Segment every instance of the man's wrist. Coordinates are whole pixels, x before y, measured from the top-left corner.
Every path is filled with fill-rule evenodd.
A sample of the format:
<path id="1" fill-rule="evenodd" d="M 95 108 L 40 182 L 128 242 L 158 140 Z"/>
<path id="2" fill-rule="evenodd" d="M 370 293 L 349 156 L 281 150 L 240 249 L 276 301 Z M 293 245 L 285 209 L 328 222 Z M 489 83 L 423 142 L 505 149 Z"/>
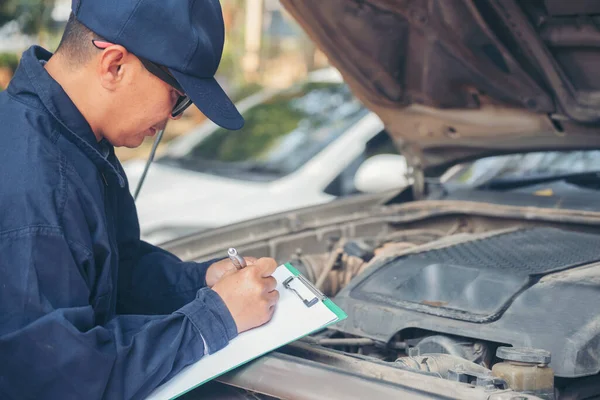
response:
<path id="1" fill-rule="evenodd" d="M 210 271 L 212 266 L 217 263 L 221 261 L 226 259 L 228 257 L 222 257 L 220 258 L 216 258 L 211 260 L 207 262 L 208 266 L 205 271 L 204 284 L 205 287 L 211 287 L 215 285 L 219 278 L 215 279 L 213 272 L 215 271 Z"/>
<path id="2" fill-rule="evenodd" d="M 187 316 L 195 327 L 207 347 L 204 352 L 210 354 L 219 350 L 227 345 L 229 341 L 237 336 L 237 326 L 229 310 L 219 294 L 209 288 L 203 288 L 198 290 L 196 298 L 191 302 L 177 311 Z"/>
<path id="3" fill-rule="evenodd" d="M 199 287 L 205 287 L 209 286 L 207 280 L 208 271 L 213 264 L 223 259 L 224 258 L 216 258 L 203 262 L 199 263 L 197 262 L 193 262 L 194 266 L 192 267 L 194 268 L 201 271 L 198 272 L 200 273 L 199 280 L 201 286 Z"/>

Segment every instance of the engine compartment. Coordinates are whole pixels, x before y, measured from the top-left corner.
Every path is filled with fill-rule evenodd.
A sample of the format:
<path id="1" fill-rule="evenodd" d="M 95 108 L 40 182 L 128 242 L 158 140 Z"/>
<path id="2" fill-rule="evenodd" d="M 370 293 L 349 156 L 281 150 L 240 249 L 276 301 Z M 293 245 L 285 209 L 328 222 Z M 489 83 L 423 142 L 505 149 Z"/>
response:
<path id="1" fill-rule="evenodd" d="M 492 368 L 503 361 L 495 355 L 500 347 L 509 347 L 548 350 L 552 356 L 550 364 L 555 376 L 558 398 L 567 398 L 565 394 L 580 390 L 583 384 L 595 386 L 600 396 L 600 323 L 592 306 L 600 297 L 600 235 L 550 227 L 515 226 L 474 233 L 469 231 L 469 224 L 459 220 L 446 231 L 438 229 L 407 229 L 391 232 L 387 236 L 329 239 L 327 253 L 303 254 L 299 249 L 291 256 L 292 264 L 347 312 L 349 317 L 329 330 L 313 337 L 313 343 L 353 354 L 363 355 L 411 369 L 438 373 L 442 378 L 472 382 L 480 380 L 499 389 L 510 387 L 503 380 L 490 381 Z M 464 376 L 457 376 L 457 366 Z"/>
<path id="2" fill-rule="evenodd" d="M 502 380 L 496 380 L 490 370 L 503 361 L 495 355 L 500 347 L 524 347 L 550 351 L 556 399 L 582 399 L 600 396 L 599 356 L 600 348 L 600 320 L 594 307 L 600 299 L 600 241 L 600 214 L 591 211 L 513 206 L 463 201 L 414 201 L 406 204 L 382 205 L 388 199 L 361 197 L 222 228 L 170 243 L 164 247 L 186 260 L 202 260 L 222 256 L 227 246 L 234 245 L 244 256 L 271 256 L 281 263 L 290 262 L 347 312 L 348 318 L 335 326 L 279 351 L 333 366 L 334 354 L 398 369 L 408 369 L 446 380 L 503 388 Z M 359 368 L 357 363 L 346 361 L 342 368 Z"/>

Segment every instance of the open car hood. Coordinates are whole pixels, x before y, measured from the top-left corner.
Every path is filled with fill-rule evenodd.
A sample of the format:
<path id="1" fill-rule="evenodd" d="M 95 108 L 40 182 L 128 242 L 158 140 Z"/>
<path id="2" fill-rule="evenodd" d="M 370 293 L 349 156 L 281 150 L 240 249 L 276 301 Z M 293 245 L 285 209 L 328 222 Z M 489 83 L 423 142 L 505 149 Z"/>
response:
<path id="1" fill-rule="evenodd" d="M 413 166 L 429 174 L 438 172 L 459 161 L 495 154 L 550 149 L 600 148 L 600 1 L 590 0 L 365 0 L 281 0 L 282 4 L 303 27 L 341 73 L 359 99 L 382 119 L 388 132 Z"/>

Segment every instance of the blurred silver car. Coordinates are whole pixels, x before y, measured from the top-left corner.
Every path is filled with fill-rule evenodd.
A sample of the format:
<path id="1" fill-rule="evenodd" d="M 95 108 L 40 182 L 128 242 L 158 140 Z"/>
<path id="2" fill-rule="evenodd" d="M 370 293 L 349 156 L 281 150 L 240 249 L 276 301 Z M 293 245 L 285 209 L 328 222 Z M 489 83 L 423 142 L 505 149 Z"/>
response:
<path id="1" fill-rule="evenodd" d="M 268 90 L 244 100 L 239 106 L 247 124 L 239 131 L 227 131 L 209 121 L 194 131 L 170 143 L 164 155 L 152 165 L 136 203 L 143 239 L 156 243 L 198 231 L 301 207 L 324 203 L 339 197 L 364 192 L 378 192 L 407 185 L 405 161 L 397 152 L 378 117 L 369 111 L 353 96 L 337 71 L 332 68 L 312 73 L 307 80 L 285 90 L 278 91 Z M 145 167 L 143 161 L 131 161 L 124 165 L 133 192 Z"/>

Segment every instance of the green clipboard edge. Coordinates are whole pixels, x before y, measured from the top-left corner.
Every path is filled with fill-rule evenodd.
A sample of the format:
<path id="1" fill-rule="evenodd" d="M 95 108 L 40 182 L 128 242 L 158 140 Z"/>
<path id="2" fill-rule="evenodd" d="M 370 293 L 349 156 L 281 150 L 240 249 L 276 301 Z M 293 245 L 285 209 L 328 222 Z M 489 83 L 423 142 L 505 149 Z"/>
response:
<path id="1" fill-rule="evenodd" d="M 337 316 L 338 320 L 333 322 L 334 323 L 338 322 L 347 318 L 347 314 L 338 306 L 330 299 L 326 297 L 323 301 L 324 304 Z M 285 266 L 294 276 L 298 276 L 302 274 L 294 267 L 290 263 L 286 263 Z"/>
<path id="2" fill-rule="evenodd" d="M 337 320 L 334 321 L 328 324 L 323 327 L 311 332 L 304 336 L 299 337 L 277 348 L 282 347 L 299 339 L 321 330 L 322 329 L 334 324 L 347 318 L 347 314 L 329 298 L 325 297 L 322 303 L 333 312 L 337 316 Z M 202 382 L 191 388 L 169 399 L 171 400 L 176 399 L 206 383 L 213 380 L 219 376 L 223 375 L 239 367 L 257 359 L 264 355 L 276 350 L 275 349 L 268 352 L 261 354 L 254 358 L 243 363 L 237 365 L 227 370 L 222 373 Z M 284 266 L 295 276 L 301 275 L 300 271 L 299 271 L 289 263 L 285 263 Z"/>

